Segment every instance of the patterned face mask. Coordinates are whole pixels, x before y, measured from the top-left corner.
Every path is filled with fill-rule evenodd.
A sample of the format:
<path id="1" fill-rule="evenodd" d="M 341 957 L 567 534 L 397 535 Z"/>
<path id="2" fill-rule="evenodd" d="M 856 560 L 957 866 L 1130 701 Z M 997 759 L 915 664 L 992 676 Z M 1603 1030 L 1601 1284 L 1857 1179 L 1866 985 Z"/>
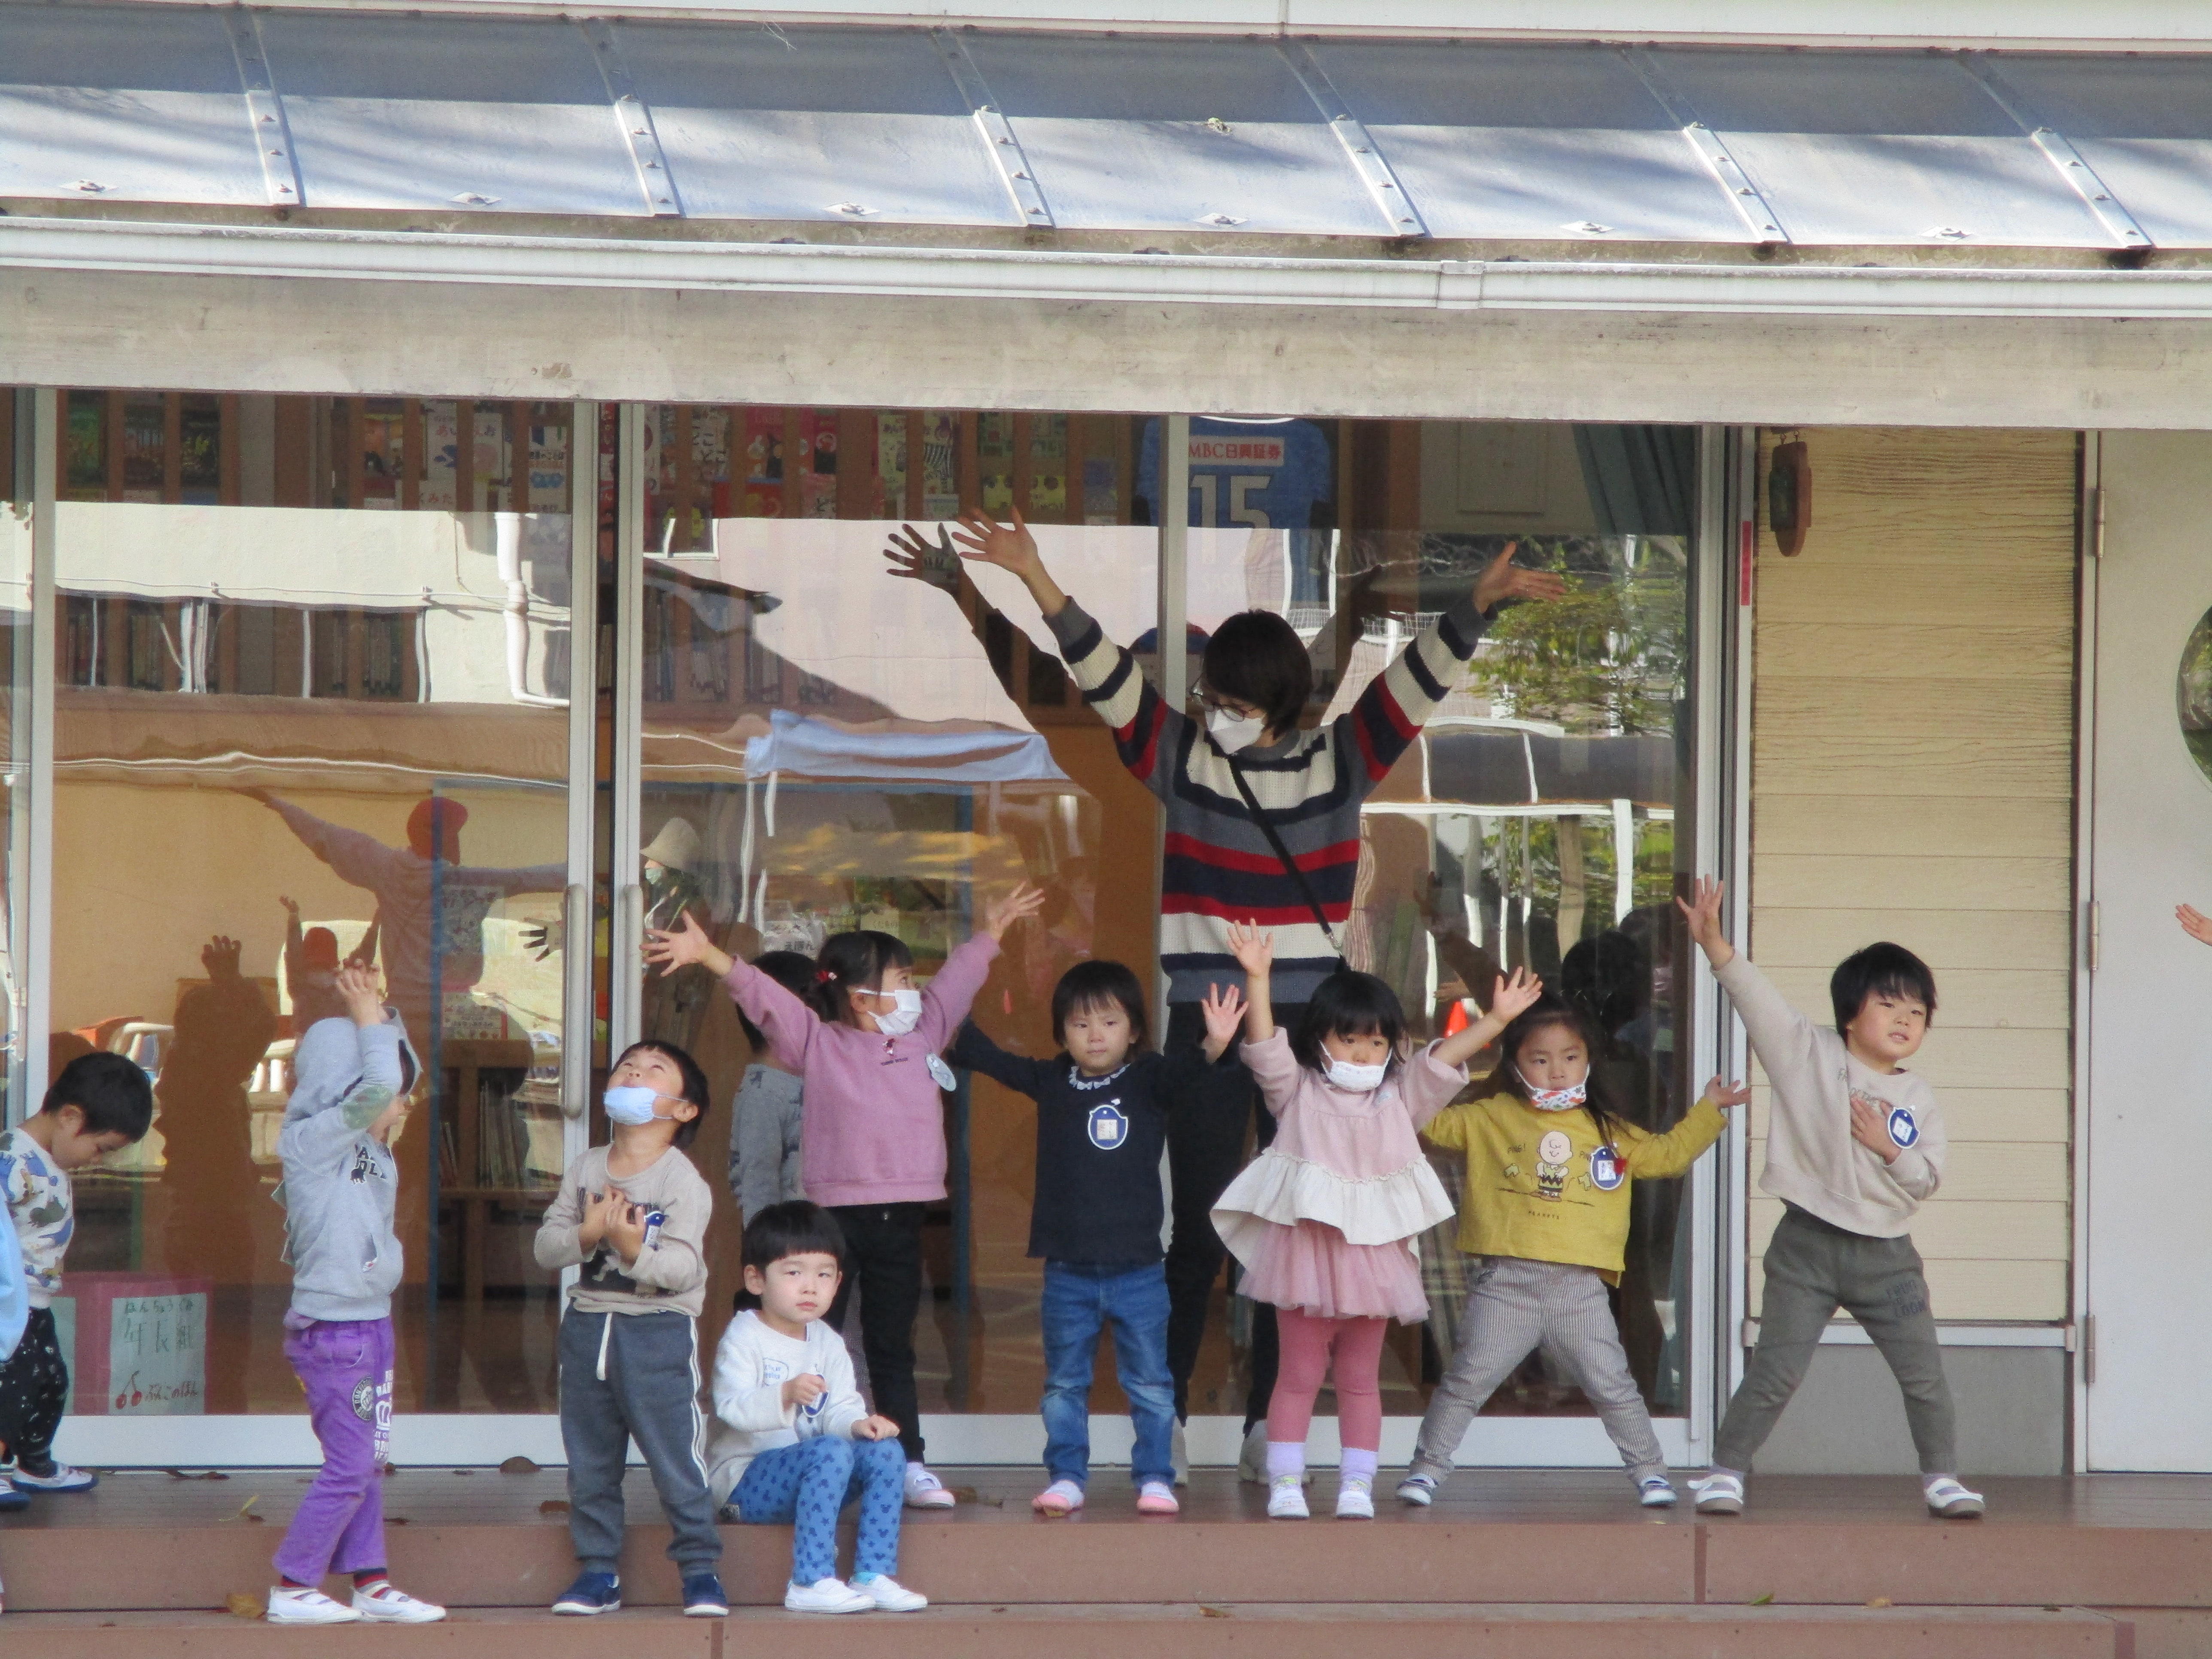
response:
<path id="1" fill-rule="evenodd" d="M 1559 1090 L 1540 1090 L 1529 1084 L 1516 1067 L 1514 1075 L 1521 1084 L 1531 1105 L 1539 1110 L 1553 1112 L 1568 1110 L 1585 1105 L 1588 1090 L 1587 1080 Z"/>

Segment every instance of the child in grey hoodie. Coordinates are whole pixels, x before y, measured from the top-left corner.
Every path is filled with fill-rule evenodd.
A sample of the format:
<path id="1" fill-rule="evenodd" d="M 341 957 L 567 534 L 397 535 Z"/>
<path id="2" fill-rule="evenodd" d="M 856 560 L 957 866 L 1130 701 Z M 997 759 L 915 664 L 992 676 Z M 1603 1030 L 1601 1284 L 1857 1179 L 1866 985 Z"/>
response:
<path id="1" fill-rule="evenodd" d="M 296 1044 L 293 1087 L 278 1144 L 285 1176 L 276 1196 L 287 1210 L 288 1258 L 294 1267 L 295 1288 L 285 1321 L 285 1352 L 301 1382 L 325 1461 L 273 1559 L 281 1581 L 270 1592 L 266 1616 L 271 1624 L 423 1623 L 443 1619 L 445 1609 L 398 1591 L 386 1575 L 380 1487 L 392 1421 L 394 1341 L 390 1299 L 402 1276 L 402 1250 L 393 1226 L 398 1170 L 390 1144 L 404 1121 L 417 1066 L 395 1012 L 381 1005 L 374 969 L 350 963 L 334 975 L 346 1015 L 317 1020 Z M 331 1571 L 350 1575 L 356 1587 L 349 1607 L 317 1588 Z"/>

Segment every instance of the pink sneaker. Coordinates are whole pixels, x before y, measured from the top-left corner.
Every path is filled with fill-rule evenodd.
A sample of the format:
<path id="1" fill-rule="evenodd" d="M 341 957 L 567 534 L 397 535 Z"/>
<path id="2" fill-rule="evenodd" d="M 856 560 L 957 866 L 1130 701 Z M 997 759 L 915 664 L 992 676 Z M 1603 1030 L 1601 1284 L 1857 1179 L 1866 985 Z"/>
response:
<path id="1" fill-rule="evenodd" d="M 1154 1480 L 1143 1483 L 1135 1503 L 1139 1514 L 1172 1516 L 1179 1513 L 1180 1505 L 1170 1486 L 1165 1482 Z"/>
<path id="2" fill-rule="evenodd" d="M 1038 1514 L 1051 1518 L 1063 1517 L 1084 1507 L 1085 1490 L 1069 1480 L 1056 1480 L 1032 1500 L 1032 1509 Z"/>

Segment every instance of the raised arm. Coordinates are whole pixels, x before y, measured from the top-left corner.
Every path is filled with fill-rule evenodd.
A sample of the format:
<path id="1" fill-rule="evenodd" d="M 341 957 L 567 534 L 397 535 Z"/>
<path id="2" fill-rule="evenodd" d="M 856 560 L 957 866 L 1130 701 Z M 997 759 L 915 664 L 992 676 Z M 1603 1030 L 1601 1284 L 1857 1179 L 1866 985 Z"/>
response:
<path id="1" fill-rule="evenodd" d="M 1244 1030 L 1247 1042 L 1261 1043 L 1273 1036 L 1277 1029 L 1273 1018 L 1271 996 L 1273 945 L 1272 934 L 1255 925 L 1231 923 L 1226 939 L 1231 953 L 1245 973 L 1247 1004 L 1244 1012 Z"/>
<path id="2" fill-rule="evenodd" d="M 1629 1144 L 1620 1148 L 1629 1173 L 1638 1179 L 1668 1178 L 1684 1174 L 1726 1128 L 1726 1112 L 1747 1103 L 1751 1091 L 1746 1085 L 1730 1085 L 1717 1075 L 1709 1084 L 1704 1094 L 1680 1121 L 1662 1134 L 1648 1134 L 1628 1126 L 1620 1137 Z"/>
<path id="3" fill-rule="evenodd" d="M 276 812 L 305 847 L 348 884 L 380 892 L 407 872 L 407 856 L 362 831 L 332 824 L 261 788 L 241 791 Z"/>
<path id="4" fill-rule="evenodd" d="M 979 1073 L 1009 1089 L 1036 1100 L 1044 1085 L 1051 1067 L 1050 1063 L 1017 1054 L 1002 1048 L 969 1019 L 962 1025 L 946 1056 L 951 1065 Z"/>
<path id="5" fill-rule="evenodd" d="M 1793 1073 L 1818 1061 L 1818 1029 L 1774 988 L 1763 974 L 1726 939 L 1720 919 L 1724 885 L 1711 878 L 1699 878 L 1690 900 L 1675 900 L 1692 939 L 1703 951 L 1744 1024 L 1753 1049 L 1771 1076 Z"/>

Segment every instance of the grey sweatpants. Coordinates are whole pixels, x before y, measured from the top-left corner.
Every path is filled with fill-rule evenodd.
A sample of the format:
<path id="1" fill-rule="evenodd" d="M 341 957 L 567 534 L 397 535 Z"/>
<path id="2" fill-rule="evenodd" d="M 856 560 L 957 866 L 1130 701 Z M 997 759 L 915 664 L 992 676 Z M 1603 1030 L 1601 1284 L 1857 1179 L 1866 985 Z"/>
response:
<path id="1" fill-rule="evenodd" d="M 579 1313 L 571 1309 L 562 1319 L 559 1337 L 561 1428 L 568 1461 L 571 1542 L 582 1571 L 616 1573 L 624 1529 L 623 1478 L 629 1440 L 636 1440 L 674 1533 L 667 1553 L 686 1575 L 715 1570 L 722 1550 L 702 1455 L 705 1424 L 698 1402 L 700 1383 L 696 1321 L 682 1312 Z"/>
<path id="2" fill-rule="evenodd" d="M 1441 1480 L 1451 1471 L 1458 1445 L 1482 1406 L 1533 1349 L 1540 1347 L 1548 1359 L 1579 1386 L 1598 1412 L 1634 1481 L 1665 1474 L 1665 1459 L 1622 1348 L 1603 1279 L 1590 1267 L 1506 1257 L 1487 1257 L 1472 1264 L 1471 1286 L 1460 1323 L 1458 1346 L 1424 1416 L 1409 1473 Z"/>
<path id="3" fill-rule="evenodd" d="M 1874 1237 L 1845 1231 L 1789 1205 L 1764 1255 L 1765 1283 L 1759 1342 L 1720 1429 L 1714 1451 L 1715 1466 L 1745 1473 L 1806 1375 L 1823 1330 L 1839 1307 L 1854 1316 L 1886 1359 L 1902 1389 L 1908 1422 L 1924 1474 L 1957 1474 L 1954 1406 L 1946 1379 L 1921 1258 L 1909 1237 Z"/>

